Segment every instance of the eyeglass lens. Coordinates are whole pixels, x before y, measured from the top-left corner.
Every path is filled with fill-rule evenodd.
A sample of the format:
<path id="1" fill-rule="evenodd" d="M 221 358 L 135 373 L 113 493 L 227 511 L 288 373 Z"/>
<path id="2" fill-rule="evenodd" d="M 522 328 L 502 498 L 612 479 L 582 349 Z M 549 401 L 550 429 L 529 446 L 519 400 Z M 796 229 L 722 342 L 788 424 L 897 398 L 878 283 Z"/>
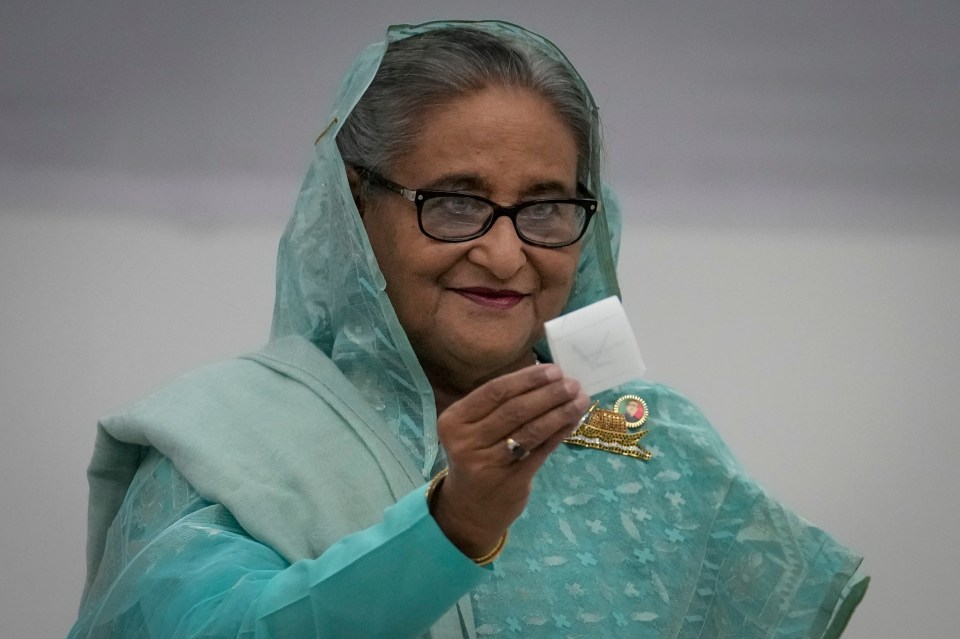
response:
<path id="1" fill-rule="evenodd" d="M 484 231 L 495 211 L 489 203 L 464 196 L 441 196 L 425 199 L 422 204 L 421 223 L 427 233 L 440 239 L 456 240 L 470 238 Z M 549 202 L 532 202 L 516 211 L 515 226 L 520 237 L 534 242 L 550 245 L 561 245 L 575 241 L 581 235 L 588 213 L 584 207 L 573 203 Z"/>

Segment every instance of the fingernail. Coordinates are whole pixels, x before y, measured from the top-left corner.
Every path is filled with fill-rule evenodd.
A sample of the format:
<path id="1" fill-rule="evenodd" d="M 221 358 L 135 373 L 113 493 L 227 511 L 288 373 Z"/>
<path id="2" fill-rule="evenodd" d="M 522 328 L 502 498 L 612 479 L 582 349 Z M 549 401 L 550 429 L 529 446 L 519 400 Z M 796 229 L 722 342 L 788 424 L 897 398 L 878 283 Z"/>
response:
<path id="1" fill-rule="evenodd" d="M 545 377 L 547 381 L 555 381 L 561 379 L 563 375 L 561 369 L 555 365 L 549 364 L 542 367 Z"/>
<path id="2" fill-rule="evenodd" d="M 578 394 L 580 390 L 580 384 L 577 380 L 568 378 L 564 382 L 564 386 L 565 390 L 572 395 Z"/>
<path id="3" fill-rule="evenodd" d="M 589 407 L 591 402 L 590 397 L 582 393 L 581 393 L 574 399 L 574 404 L 580 412 L 585 412 Z"/>

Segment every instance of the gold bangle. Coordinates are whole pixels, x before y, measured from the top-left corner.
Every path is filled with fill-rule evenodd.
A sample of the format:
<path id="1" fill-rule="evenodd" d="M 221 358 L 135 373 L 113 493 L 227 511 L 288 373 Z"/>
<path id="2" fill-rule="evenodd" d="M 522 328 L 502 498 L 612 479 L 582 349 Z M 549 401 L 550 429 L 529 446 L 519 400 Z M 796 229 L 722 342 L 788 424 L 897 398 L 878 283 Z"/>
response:
<path id="1" fill-rule="evenodd" d="M 426 494 L 426 501 L 428 506 L 428 510 L 432 513 L 435 498 L 435 494 L 440 485 L 448 474 L 448 468 L 444 468 L 437 473 L 430 481 Z"/>
<path id="2" fill-rule="evenodd" d="M 479 557 L 470 559 L 479 566 L 485 566 L 496 560 L 502 552 L 505 547 L 508 537 L 509 531 L 506 531 L 501 537 L 495 547 L 487 553 Z M 426 501 L 429 509 L 432 513 L 436 492 L 448 473 L 448 469 L 445 468 L 440 471 L 431 479 L 426 492 Z"/>
<path id="3" fill-rule="evenodd" d="M 479 566 L 485 566 L 491 563 L 497 559 L 504 549 L 509 535 L 509 531 L 506 531 L 501 537 L 495 547 L 485 555 L 475 558 L 471 558 L 473 562 Z"/>

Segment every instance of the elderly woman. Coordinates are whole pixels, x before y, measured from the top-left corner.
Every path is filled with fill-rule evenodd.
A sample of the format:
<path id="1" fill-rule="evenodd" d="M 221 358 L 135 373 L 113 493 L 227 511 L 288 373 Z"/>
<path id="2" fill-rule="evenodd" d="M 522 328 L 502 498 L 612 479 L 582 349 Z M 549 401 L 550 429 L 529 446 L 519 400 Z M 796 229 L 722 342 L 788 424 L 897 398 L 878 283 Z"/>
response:
<path id="1" fill-rule="evenodd" d="M 765 495 L 742 471 L 692 404 L 662 386 L 638 380 L 589 399 L 552 361 L 542 338 L 544 321 L 618 292 L 615 274 L 619 221 L 616 203 L 600 183 L 598 118 L 592 98 L 571 65 L 551 43 L 514 25 L 492 22 L 400 26 L 362 54 L 343 82 L 281 245 L 272 341 L 258 353 L 202 369 L 101 423 L 91 469 L 88 580 L 73 637 L 469 637 L 493 635 L 604 637 L 833 637 L 839 634 L 867 584 L 856 573 L 860 559 Z M 627 395 L 643 400 L 651 460 L 606 447 L 565 442 L 592 401 L 608 408 Z"/>

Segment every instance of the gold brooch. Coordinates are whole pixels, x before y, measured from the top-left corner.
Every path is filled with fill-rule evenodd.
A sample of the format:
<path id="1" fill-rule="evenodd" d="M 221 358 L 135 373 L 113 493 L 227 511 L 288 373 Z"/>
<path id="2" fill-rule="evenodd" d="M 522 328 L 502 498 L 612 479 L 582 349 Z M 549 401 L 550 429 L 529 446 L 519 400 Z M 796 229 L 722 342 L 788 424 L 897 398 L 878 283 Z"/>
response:
<path id="1" fill-rule="evenodd" d="M 578 445 L 633 457 L 646 461 L 652 459 L 652 453 L 638 444 L 639 440 L 649 433 L 646 429 L 640 428 L 647 418 L 648 411 L 646 403 L 643 399 L 635 395 L 625 395 L 618 399 L 611 410 L 598 408 L 599 401 L 595 402 L 581 419 L 575 432 L 565 439 L 566 443 Z M 637 427 L 640 430 L 630 430 Z"/>

